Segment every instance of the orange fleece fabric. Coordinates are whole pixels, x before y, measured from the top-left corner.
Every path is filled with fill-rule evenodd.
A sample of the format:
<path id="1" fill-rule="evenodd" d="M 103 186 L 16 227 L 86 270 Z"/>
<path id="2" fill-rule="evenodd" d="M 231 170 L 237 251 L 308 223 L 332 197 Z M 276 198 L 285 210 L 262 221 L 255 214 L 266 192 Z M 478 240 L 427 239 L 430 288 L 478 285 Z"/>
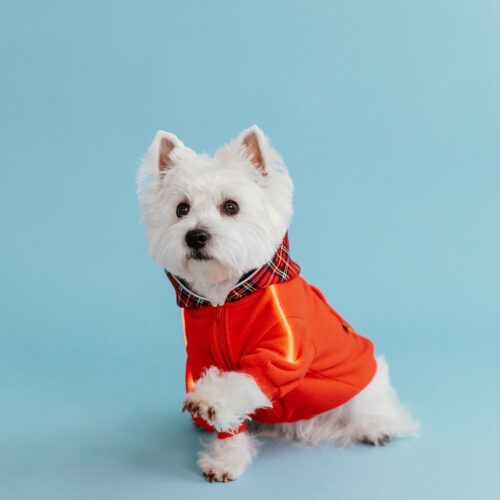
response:
<path id="1" fill-rule="evenodd" d="M 339 406 L 348 401 L 368 385 L 376 371 L 373 345 L 370 340 L 354 332 L 353 328 L 328 304 L 319 290 L 298 276 L 293 279 L 257 290 L 241 299 L 218 307 L 182 308 L 187 349 L 186 384 L 188 392 L 194 390 L 196 380 L 201 377 L 205 369 L 215 366 L 224 371 L 236 371 L 252 376 L 272 403 L 272 408 L 257 410 L 251 418 L 266 423 L 291 422 L 309 418 Z M 202 426 L 213 429 L 200 419 L 194 419 Z"/>

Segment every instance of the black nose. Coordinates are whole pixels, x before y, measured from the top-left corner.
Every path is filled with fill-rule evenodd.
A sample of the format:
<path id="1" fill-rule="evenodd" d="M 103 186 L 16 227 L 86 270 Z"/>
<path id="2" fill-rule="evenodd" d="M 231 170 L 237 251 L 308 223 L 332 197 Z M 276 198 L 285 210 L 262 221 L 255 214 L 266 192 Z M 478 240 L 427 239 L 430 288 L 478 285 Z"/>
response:
<path id="1" fill-rule="evenodd" d="M 194 229 L 187 232 L 186 235 L 185 240 L 188 246 L 193 249 L 198 250 L 204 247 L 209 240 L 211 236 L 208 232 L 202 229 Z"/>

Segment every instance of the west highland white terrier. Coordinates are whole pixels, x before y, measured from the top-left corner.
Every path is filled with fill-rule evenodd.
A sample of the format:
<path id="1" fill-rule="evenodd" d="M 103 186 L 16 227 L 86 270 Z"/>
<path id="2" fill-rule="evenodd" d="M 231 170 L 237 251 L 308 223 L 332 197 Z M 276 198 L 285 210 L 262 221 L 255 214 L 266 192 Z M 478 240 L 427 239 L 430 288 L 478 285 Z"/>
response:
<path id="1" fill-rule="evenodd" d="M 357 333 L 326 301 L 322 293 L 299 276 L 300 268 L 290 257 L 287 231 L 292 214 L 293 185 L 283 161 L 258 126 L 252 126 L 228 144 L 218 149 L 213 158 L 188 148 L 173 134 L 159 130 L 138 172 L 138 189 L 151 255 L 173 284 L 182 315 L 187 354 L 186 373 L 186 393 L 181 410 L 190 412 L 197 425 L 219 433 L 199 454 L 198 465 L 209 482 L 235 480 L 247 469 L 256 453 L 256 433 L 279 435 L 314 445 L 331 441 L 341 446 L 357 441 L 383 446 L 393 437 L 416 436 L 418 426 L 398 399 L 389 377 L 388 365 L 382 356 L 375 358 L 372 342 Z"/>

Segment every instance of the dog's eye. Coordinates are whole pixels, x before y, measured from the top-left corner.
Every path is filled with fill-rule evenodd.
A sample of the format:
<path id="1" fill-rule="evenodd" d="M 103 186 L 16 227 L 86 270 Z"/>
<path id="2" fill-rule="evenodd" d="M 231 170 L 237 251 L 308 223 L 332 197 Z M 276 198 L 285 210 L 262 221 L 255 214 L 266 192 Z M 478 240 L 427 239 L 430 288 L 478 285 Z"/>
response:
<path id="1" fill-rule="evenodd" d="M 187 215 L 189 213 L 190 207 L 187 203 L 181 203 L 177 206 L 176 213 L 177 217 L 180 218 Z"/>
<path id="2" fill-rule="evenodd" d="M 226 215 L 232 216 L 237 214 L 239 210 L 239 206 L 238 205 L 235 201 L 231 200 L 226 200 L 223 205 L 222 208 L 222 212 Z"/>

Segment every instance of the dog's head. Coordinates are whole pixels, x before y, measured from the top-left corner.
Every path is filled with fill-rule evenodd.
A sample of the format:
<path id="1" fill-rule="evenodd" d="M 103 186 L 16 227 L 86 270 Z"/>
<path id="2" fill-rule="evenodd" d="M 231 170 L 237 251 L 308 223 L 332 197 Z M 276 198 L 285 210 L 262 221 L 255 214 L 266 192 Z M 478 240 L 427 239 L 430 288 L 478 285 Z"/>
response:
<path id="1" fill-rule="evenodd" d="M 147 230 L 150 253 L 159 266 L 188 281 L 200 280 L 208 284 L 215 284 L 228 279 L 236 279 L 252 269 L 260 267 L 272 257 L 287 230 L 292 212 L 292 183 L 279 154 L 271 147 L 267 138 L 257 126 L 252 126 L 228 144 L 218 149 L 213 158 L 197 153 L 183 144 L 175 135 L 162 131 L 158 131 L 138 173 L 139 197 Z"/>

